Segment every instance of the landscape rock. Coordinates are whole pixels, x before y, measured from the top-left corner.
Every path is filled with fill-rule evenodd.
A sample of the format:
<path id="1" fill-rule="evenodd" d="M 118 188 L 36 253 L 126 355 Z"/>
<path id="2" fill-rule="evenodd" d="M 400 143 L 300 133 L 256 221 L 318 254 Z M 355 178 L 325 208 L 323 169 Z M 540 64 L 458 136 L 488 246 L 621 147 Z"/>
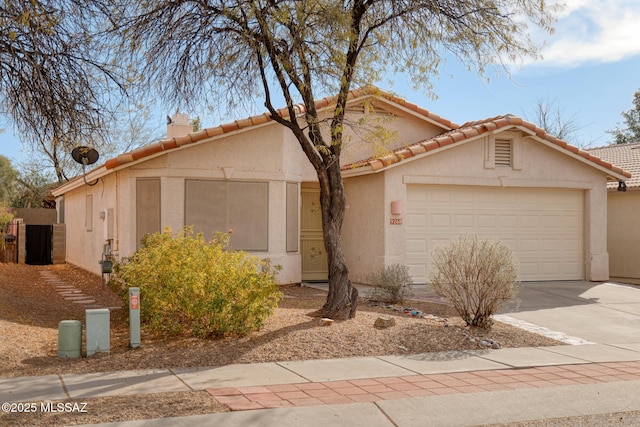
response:
<path id="1" fill-rule="evenodd" d="M 377 318 L 374 324 L 374 327 L 382 329 L 385 329 L 396 325 L 396 323 L 395 318 L 384 317 L 381 317 Z"/>
<path id="2" fill-rule="evenodd" d="M 319 321 L 320 326 L 331 326 L 334 322 L 334 320 L 327 318 L 321 318 Z"/>

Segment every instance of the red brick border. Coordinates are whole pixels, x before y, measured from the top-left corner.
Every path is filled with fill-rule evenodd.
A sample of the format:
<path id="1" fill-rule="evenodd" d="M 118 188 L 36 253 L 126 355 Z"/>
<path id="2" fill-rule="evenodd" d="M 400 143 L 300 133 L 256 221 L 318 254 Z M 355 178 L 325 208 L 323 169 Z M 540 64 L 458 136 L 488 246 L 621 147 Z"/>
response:
<path id="1" fill-rule="evenodd" d="M 519 369 L 508 369 L 440 374 L 417 375 L 339 381 L 229 388 L 211 388 L 206 390 L 219 402 L 227 405 L 233 411 L 282 407 L 343 404 L 359 402 L 371 402 L 412 397 L 529 388 L 540 388 L 557 386 L 640 380 L 640 361 L 627 362 L 597 363 L 574 365 L 547 366 Z"/>

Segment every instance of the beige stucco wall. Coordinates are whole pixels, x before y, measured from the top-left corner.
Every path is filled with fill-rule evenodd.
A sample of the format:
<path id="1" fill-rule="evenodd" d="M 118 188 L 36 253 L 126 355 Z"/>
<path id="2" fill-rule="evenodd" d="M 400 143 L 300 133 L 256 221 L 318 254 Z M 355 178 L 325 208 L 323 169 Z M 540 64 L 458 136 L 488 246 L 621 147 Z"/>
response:
<path id="1" fill-rule="evenodd" d="M 640 228 L 637 223 L 638 213 L 640 209 L 640 189 L 635 189 L 624 192 L 612 191 L 608 193 L 608 247 L 610 258 L 610 274 L 612 278 L 640 280 Z"/>
<path id="2" fill-rule="evenodd" d="M 363 120 L 359 121 L 362 116 L 354 113 L 347 114 L 343 150 L 341 154 L 341 164 L 344 165 L 369 158 L 374 154 L 380 155 L 398 148 L 422 141 L 445 132 L 444 129 L 388 104 L 380 103 L 380 114 L 371 114 L 365 115 Z"/>
<path id="3" fill-rule="evenodd" d="M 101 268 L 99 262 L 102 257 L 103 249 L 106 242 L 108 221 L 107 217 L 101 218 L 100 212 L 106 212 L 109 208 L 114 209 L 115 220 L 117 220 L 116 203 L 116 176 L 114 174 L 103 178 L 94 186 L 83 186 L 66 194 L 64 199 L 65 207 L 66 241 L 66 261 L 96 274 L 100 274 Z M 90 230 L 86 225 L 86 208 L 88 195 L 92 197 L 91 221 L 92 225 Z"/>
<path id="4" fill-rule="evenodd" d="M 67 261 L 95 273 L 101 272 L 99 262 L 105 241 L 102 225 L 104 221 L 99 219 L 99 211 L 105 211 L 110 208 L 117 212 L 116 225 L 117 234 L 114 239 L 114 254 L 119 258 L 131 255 L 136 249 L 135 227 L 136 221 L 136 178 L 161 178 L 161 227 L 177 230 L 184 226 L 184 204 L 185 178 L 232 180 L 263 181 L 269 182 L 269 194 L 268 251 L 251 253 L 262 258 L 267 257 L 284 268 L 278 278 L 281 283 L 300 282 L 300 253 L 286 251 L 286 182 L 301 182 L 304 167 L 299 160 L 298 151 L 283 148 L 287 142 L 281 126 L 267 126 L 250 131 L 229 136 L 223 140 L 207 142 L 159 156 L 106 176 L 94 187 L 83 186 L 65 194 L 66 217 L 65 223 L 75 225 L 67 229 Z M 84 224 L 85 201 L 88 194 L 93 194 L 93 231 L 88 231 L 76 224 Z"/>
<path id="5" fill-rule="evenodd" d="M 480 186 L 527 187 L 580 189 L 585 191 L 585 217 L 584 254 L 586 279 L 596 281 L 607 280 L 609 276 L 606 236 L 607 221 L 606 198 L 606 175 L 590 166 L 531 138 L 517 138 L 513 153 L 515 167 L 485 167 L 488 139 L 484 137 L 442 150 L 433 154 L 401 163 L 380 173 L 350 179 L 357 180 L 360 188 L 376 189 L 380 184 L 381 175 L 384 185 L 384 202 L 382 212 L 384 218 L 376 234 L 384 236 L 385 253 L 382 259 L 372 245 L 361 245 L 345 237 L 346 252 L 350 254 L 360 251 L 359 258 L 369 260 L 367 264 L 350 263 L 350 270 L 354 279 L 359 280 L 367 276 L 371 269 L 404 261 L 406 234 L 405 225 L 392 224 L 391 218 L 403 219 L 402 215 L 391 215 L 390 202 L 396 199 L 406 206 L 407 184 L 475 185 Z M 349 216 L 367 218 L 372 214 L 368 206 L 363 207 L 350 201 Z M 345 230 L 345 236 L 351 235 L 351 231 Z M 345 228 L 352 224 L 345 222 Z"/>
<path id="6" fill-rule="evenodd" d="M 165 153 L 107 175 L 94 187 L 82 186 L 65 194 L 65 207 L 67 230 L 67 261 L 99 274 L 100 268 L 98 263 L 105 242 L 104 221 L 99 218 L 99 212 L 113 209 L 115 226 L 114 251 L 118 257 L 130 256 L 136 249 L 136 178 L 161 178 L 161 226 L 176 230 L 185 225 L 184 212 L 185 179 L 208 179 L 261 181 L 269 183 L 268 251 L 254 253 L 284 267 L 278 279 L 283 283 L 299 282 L 301 278 L 300 252 L 286 252 L 286 182 L 317 182 L 316 173 L 289 130 L 275 123 L 269 124 L 191 145 Z M 396 201 L 406 207 L 407 184 L 431 184 L 580 189 L 585 191 L 585 219 L 584 253 L 586 278 L 590 280 L 608 280 L 606 184 L 605 174 L 588 165 L 534 139 L 521 135 L 518 131 L 507 135 L 516 137 L 513 168 L 487 167 L 490 139 L 486 137 L 463 143 L 405 161 L 382 172 L 345 179 L 347 207 L 342 237 L 352 280 L 366 283 L 370 273 L 386 265 L 404 262 L 406 233 L 402 215 L 391 215 L 391 202 Z M 404 145 L 423 140 L 442 131 L 436 127 L 398 108 L 386 124 L 401 134 L 394 144 Z M 358 134 L 348 130 L 352 137 L 346 146 L 343 162 L 369 156 L 360 149 L 370 149 L 371 145 L 354 143 Z M 86 194 L 93 194 L 93 230 L 83 229 Z"/>
<path id="7" fill-rule="evenodd" d="M 369 176 L 353 178 L 345 181 L 345 193 L 347 205 L 343 226 L 342 239 L 347 264 L 350 270 L 350 280 L 360 283 L 368 283 L 369 275 L 385 265 L 385 196 L 384 191 L 385 185 L 383 173 Z"/>

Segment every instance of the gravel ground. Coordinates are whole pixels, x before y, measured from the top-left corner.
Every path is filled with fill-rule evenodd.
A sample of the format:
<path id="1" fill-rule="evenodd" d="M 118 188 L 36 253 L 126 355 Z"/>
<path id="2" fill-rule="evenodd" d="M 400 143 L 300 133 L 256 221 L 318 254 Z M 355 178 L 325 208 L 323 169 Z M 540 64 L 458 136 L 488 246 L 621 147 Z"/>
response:
<path id="1" fill-rule="evenodd" d="M 505 347 L 543 346 L 561 344 L 556 341 L 497 322 L 490 331 L 466 329 L 450 306 L 435 303 L 411 301 L 405 304 L 436 317 L 428 319 L 407 316 L 400 312 L 360 301 L 357 318 L 324 327 L 318 326 L 318 319 L 307 316 L 323 304 L 326 294 L 315 289 L 293 285 L 282 286 L 283 297 L 278 307 L 263 329 L 246 337 L 217 340 L 203 340 L 188 338 L 162 339 L 143 334 L 141 348 L 133 350 L 128 347 L 129 334 L 124 309 L 111 311 L 111 354 L 78 359 L 58 359 L 57 354 L 57 329 L 59 321 L 71 319 L 84 320 L 84 308 L 61 297 L 50 283 L 44 281 L 40 272 L 44 270 L 55 273 L 60 279 L 91 296 L 103 307 L 121 306 L 121 301 L 106 287 L 102 287 L 99 277 L 69 265 L 39 266 L 0 263 L 0 377 L 28 376 L 51 374 L 101 372 L 118 370 L 210 366 L 243 363 L 419 353 L 479 348 L 466 335 L 493 340 Z M 149 418 L 219 412 L 227 409 L 206 395 L 194 393 L 180 393 L 179 399 L 174 393 L 142 396 L 136 405 L 128 398 L 110 398 L 86 399 L 90 414 L 57 414 L 45 417 L 41 414 L 0 414 L 0 425 L 39 425 L 50 426 Z M 386 329 L 375 329 L 372 324 L 382 315 L 395 318 L 396 326 Z"/>

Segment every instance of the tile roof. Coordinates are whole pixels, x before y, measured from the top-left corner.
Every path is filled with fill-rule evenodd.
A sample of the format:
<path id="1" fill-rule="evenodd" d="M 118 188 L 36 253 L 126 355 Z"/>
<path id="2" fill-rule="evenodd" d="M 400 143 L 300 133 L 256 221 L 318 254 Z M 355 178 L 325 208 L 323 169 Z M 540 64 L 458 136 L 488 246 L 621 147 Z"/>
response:
<path id="1" fill-rule="evenodd" d="M 630 172 L 632 176 L 626 182 L 627 188 L 640 188 L 640 142 L 629 144 L 616 144 L 605 147 L 594 148 L 589 150 L 590 153 L 625 170 Z M 617 188 L 616 183 L 610 183 L 608 188 Z"/>
<path id="2" fill-rule="evenodd" d="M 342 171 L 357 170 L 363 168 L 368 168 L 367 172 L 374 172 L 401 162 L 412 157 L 447 146 L 465 141 L 481 135 L 505 128 L 518 127 L 528 131 L 538 137 L 557 146 L 561 149 L 579 156 L 596 165 L 620 175 L 630 178 L 631 174 L 620 167 L 565 142 L 549 134 L 543 129 L 514 115 L 509 114 L 478 121 L 468 122 L 457 128 L 426 140 L 397 149 L 382 157 L 368 159 L 342 166 Z"/>
<path id="3" fill-rule="evenodd" d="M 164 151 L 169 151 L 185 145 L 196 143 L 209 138 L 268 123 L 272 121 L 270 113 L 261 114 L 242 119 L 182 136 L 169 139 L 165 139 L 117 156 L 106 161 L 104 165 L 107 169 L 112 169 Z M 454 123 L 391 93 L 380 89 L 374 86 L 365 86 L 349 92 L 349 100 L 351 100 L 370 95 L 385 99 L 396 105 L 403 107 L 436 123 L 445 129 L 452 129 L 458 126 Z M 336 97 L 328 97 L 315 101 L 316 109 L 322 109 L 328 107 L 335 103 Z M 304 104 L 296 104 L 294 108 L 297 114 L 304 113 L 305 109 Z M 287 108 L 278 109 L 278 113 L 284 117 L 289 117 Z"/>

